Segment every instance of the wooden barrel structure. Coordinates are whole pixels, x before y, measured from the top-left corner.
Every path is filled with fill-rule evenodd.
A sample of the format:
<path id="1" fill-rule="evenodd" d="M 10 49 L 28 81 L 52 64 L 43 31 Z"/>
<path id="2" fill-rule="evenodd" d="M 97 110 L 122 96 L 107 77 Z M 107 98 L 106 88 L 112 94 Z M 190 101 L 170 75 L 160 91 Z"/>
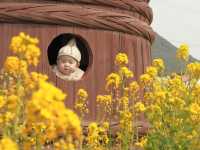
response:
<path id="1" fill-rule="evenodd" d="M 95 100 L 97 94 L 103 94 L 106 76 L 115 70 L 114 63 L 115 55 L 119 52 L 124 52 L 128 54 L 129 58 L 129 68 L 134 71 L 135 79 L 138 79 L 139 75 L 143 73 L 146 66 L 148 66 L 151 62 L 151 45 L 155 37 L 155 34 L 150 26 L 152 19 L 152 9 L 148 6 L 149 0 L 43 0 L 1 0 L 0 5 L 0 48 L 1 52 L 0 57 L 0 67 L 1 67 L 7 56 L 11 54 L 10 50 L 8 50 L 11 37 L 18 34 L 20 32 L 25 32 L 40 39 L 40 47 L 42 51 L 41 56 L 41 61 L 35 70 L 39 72 L 47 74 L 49 76 L 49 80 L 68 94 L 66 104 L 71 107 L 74 105 L 76 93 L 79 88 L 83 88 L 87 90 L 89 95 L 89 104 L 90 114 L 89 119 L 96 119 L 96 104 Z M 54 61 L 55 56 L 52 49 L 57 49 L 53 46 L 59 43 L 59 38 L 66 37 L 66 42 L 70 37 L 74 36 L 80 43 L 79 47 L 83 47 L 84 51 L 81 53 L 86 56 L 83 58 L 82 67 L 85 72 L 84 77 L 79 81 L 65 81 L 59 78 L 52 72 L 51 67 Z"/>

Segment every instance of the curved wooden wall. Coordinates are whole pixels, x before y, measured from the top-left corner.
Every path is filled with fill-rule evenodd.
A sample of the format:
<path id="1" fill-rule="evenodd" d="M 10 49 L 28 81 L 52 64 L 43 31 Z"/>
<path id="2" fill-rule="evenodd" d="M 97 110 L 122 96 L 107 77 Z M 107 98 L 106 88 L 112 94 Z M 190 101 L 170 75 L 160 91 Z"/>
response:
<path id="1" fill-rule="evenodd" d="M 151 59 L 151 43 L 153 42 L 155 34 L 150 26 L 149 26 L 152 20 L 152 12 L 148 5 L 148 0 L 97 0 L 61 0 L 57 1 L 51 0 L 47 2 L 35 0 L 27 1 L 19 3 L 12 0 L 11 2 L 0 2 L 0 49 L 1 53 L 0 60 L 0 66 L 1 68 L 6 56 L 10 55 L 10 51 L 8 51 L 8 45 L 12 36 L 16 35 L 22 31 L 39 38 L 42 51 L 41 61 L 39 65 L 35 70 L 49 75 L 50 81 L 55 83 L 60 88 L 68 93 L 68 97 L 67 104 L 72 107 L 74 103 L 76 91 L 80 88 L 85 88 L 89 93 L 89 99 L 91 114 L 90 119 L 94 119 L 96 115 L 95 100 L 97 94 L 103 94 L 104 91 L 105 79 L 108 74 L 116 69 L 114 66 L 114 58 L 117 53 L 122 51 L 128 54 L 130 62 L 129 66 L 135 73 L 135 78 L 138 79 L 139 75 L 143 73 L 146 66 L 150 65 Z M 54 75 L 48 63 L 47 52 L 47 48 L 53 38 L 62 33 L 72 33 L 77 34 L 84 38 L 89 44 L 93 54 L 93 63 L 82 80 L 77 82 L 65 82 Z"/>

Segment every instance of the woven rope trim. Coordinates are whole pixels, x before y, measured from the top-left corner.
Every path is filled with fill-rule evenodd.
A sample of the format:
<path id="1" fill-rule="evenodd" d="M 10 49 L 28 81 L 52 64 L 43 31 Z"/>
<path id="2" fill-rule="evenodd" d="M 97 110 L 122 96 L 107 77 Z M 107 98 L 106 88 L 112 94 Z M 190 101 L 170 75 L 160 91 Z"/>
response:
<path id="1" fill-rule="evenodd" d="M 61 4 L 31 3 L 0 3 L 0 22 L 17 23 L 35 23 L 50 24 L 54 24 L 68 26 L 74 26 L 74 25 L 88 28 L 99 29 L 122 32 L 134 35 L 140 36 L 148 40 L 152 43 L 155 37 L 155 34 L 150 26 L 134 17 L 130 15 L 113 12 L 113 11 L 89 8 L 87 7 L 83 7 L 82 5 L 72 4 L 65 5 Z"/>
<path id="2" fill-rule="evenodd" d="M 100 6 L 104 6 L 113 7 L 115 9 L 121 9 L 129 11 L 136 12 L 141 15 L 142 15 L 148 20 L 149 24 L 152 22 L 153 17 L 152 10 L 149 6 L 146 0 L 146 3 L 145 0 L 49 0 L 52 1 L 58 2 L 75 3 L 80 3 L 93 5 Z"/>

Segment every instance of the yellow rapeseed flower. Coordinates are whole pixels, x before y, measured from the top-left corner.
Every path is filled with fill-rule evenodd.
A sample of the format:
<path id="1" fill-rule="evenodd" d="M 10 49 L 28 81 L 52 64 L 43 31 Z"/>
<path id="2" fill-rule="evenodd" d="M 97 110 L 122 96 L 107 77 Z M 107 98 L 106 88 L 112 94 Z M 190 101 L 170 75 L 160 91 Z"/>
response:
<path id="1" fill-rule="evenodd" d="M 155 58 L 157 59 L 153 59 L 152 65 L 154 66 L 152 67 L 156 67 L 159 72 L 163 71 L 165 68 L 164 61 L 160 58 Z"/>
<path id="2" fill-rule="evenodd" d="M 127 54 L 123 53 L 118 53 L 116 56 L 115 60 L 115 64 L 121 66 L 128 64 L 128 58 Z"/>
<path id="3" fill-rule="evenodd" d="M 23 38 L 22 38 L 19 36 L 14 36 L 11 41 L 10 48 L 14 53 L 15 54 L 20 53 L 24 53 L 26 50 L 26 48 L 24 44 L 23 43 Z"/>
<path id="4" fill-rule="evenodd" d="M 199 115 L 200 113 L 200 105 L 196 103 L 192 103 L 189 107 L 189 111 L 193 114 L 195 115 Z"/>
<path id="5" fill-rule="evenodd" d="M 18 150 L 18 148 L 17 144 L 12 141 L 9 137 L 3 137 L 0 141 L 0 150 Z"/>
<path id="6" fill-rule="evenodd" d="M 110 112 L 111 111 L 112 103 L 112 99 L 111 95 L 97 95 L 96 102 L 97 100 L 97 105 L 102 108 L 99 109 L 103 109 L 107 112 Z"/>
<path id="7" fill-rule="evenodd" d="M 143 103 L 141 102 L 137 102 L 134 106 L 136 112 L 144 112 L 146 109 Z"/>
<path id="8" fill-rule="evenodd" d="M 120 105 L 122 106 L 123 110 L 124 110 L 128 109 L 129 103 L 129 98 L 126 96 L 124 96 L 120 98 Z"/>
<path id="9" fill-rule="evenodd" d="M 100 137 L 99 134 L 99 129 L 97 123 L 93 122 L 89 124 L 88 128 L 88 132 L 87 141 L 90 148 L 96 148 L 100 147 L 100 142 L 99 144 L 100 140 L 99 142 Z"/>
<path id="10" fill-rule="evenodd" d="M 112 99 L 111 95 L 98 95 L 97 98 L 97 103 L 99 103 L 101 105 L 106 105 L 104 106 L 108 105 L 111 105 L 112 103 Z"/>
<path id="11" fill-rule="evenodd" d="M 141 85 L 146 86 L 148 86 L 151 82 L 152 84 L 153 79 L 152 78 L 149 74 L 144 74 L 140 76 L 140 81 Z"/>
<path id="12" fill-rule="evenodd" d="M 8 109 L 11 110 L 16 110 L 17 106 L 18 105 L 20 100 L 18 96 L 16 95 L 11 95 L 7 97 L 7 104 L 6 104 Z"/>
<path id="13" fill-rule="evenodd" d="M 115 73 L 112 73 L 108 75 L 106 79 L 106 90 L 109 90 L 113 88 L 114 89 L 120 88 L 119 87 L 121 83 L 121 79 L 119 75 Z"/>
<path id="14" fill-rule="evenodd" d="M 153 105 L 148 106 L 148 110 L 146 111 L 149 111 L 155 115 L 158 116 L 162 115 L 162 110 L 159 105 L 155 104 L 156 105 L 151 104 Z"/>
<path id="15" fill-rule="evenodd" d="M 132 120 L 133 122 L 132 118 L 133 120 L 133 115 L 130 111 L 126 110 L 124 111 L 120 111 L 120 129 L 123 133 L 124 131 L 128 133 L 132 133 L 133 131 L 133 125 Z"/>
<path id="16" fill-rule="evenodd" d="M 137 142 L 136 141 L 135 146 L 141 147 L 139 148 L 144 148 L 144 147 L 147 143 L 147 138 L 144 138 L 144 137 L 139 141 L 141 142 Z"/>
<path id="17" fill-rule="evenodd" d="M 6 112 L 4 118 L 5 116 L 5 121 L 6 123 L 11 121 L 15 118 L 16 114 L 9 111 Z"/>
<path id="18" fill-rule="evenodd" d="M 30 45 L 27 45 L 27 50 L 24 56 L 25 56 L 25 57 L 28 62 L 28 64 L 32 65 L 37 66 L 37 65 L 39 62 L 38 57 L 39 59 L 40 53 L 40 49 L 36 46 L 32 44 L 28 44 Z"/>
<path id="19" fill-rule="evenodd" d="M 79 89 L 77 95 L 80 97 L 88 99 L 86 98 L 88 98 L 88 94 L 87 91 L 86 91 L 83 89 Z"/>
<path id="20" fill-rule="evenodd" d="M 139 88 L 140 88 L 137 82 L 138 81 L 132 81 L 129 85 L 129 89 L 131 93 L 135 93 L 138 92 Z"/>
<path id="21" fill-rule="evenodd" d="M 109 129 L 109 122 L 103 122 L 102 127 L 107 130 Z"/>
<path id="22" fill-rule="evenodd" d="M 179 48 L 177 49 L 176 53 L 176 57 L 181 60 L 188 61 L 189 55 L 189 46 L 186 44 L 181 44 Z"/>
<path id="23" fill-rule="evenodd" d="M 87 91 L 86 91 L 83 89 L 79 89 L 77 93 L 77 98 L 75 104 L 75 109 L 79 111 L 81 116 L 84 117 L 85 114 L 89 113 L 88 105 L 87 101 L 88 95 Z"/>
<path id="24" fill-rule="evenodd" d="M 159 91 L 155 91 L 154 96 L 155 102 L 162 103 L 166 98 L 166 92 L 165 92 L 161 90 Z"/>
<path id="25" fill-rule="evenodd" d="M 0 96 L 0 109 L 4 106 L 6 102 L 5 101 L 3 96 Z"/>
<path id="26" fill-rule="evenodd" d="M 199 95 L 200 91 L 200 84 L 196 84 L 194 88 L 192 90 L 192 96 L 196 99 L 200 99 L 200 93 Z"/>
<path id="27" fill-rule="evenodd" d="M 11 57 L 7 57 L 6 62 L 5 60 L 4 67 L 5 71 L 11 74 L 14 74 L 19 72 L 19 62 L 20 62 L 19 58 L 14 56 L 9 56 Z"/>
<path id="28" fill-rule="evenodd" d="M 63 92 L 52 85 L 43 80 L 39 81 L 39 89 L 33 93 L 31 99 L 27 102 L 27 106 L 25 111 L 26 113 L 26 117 L 25 123 L 26 121 L 26 126 L 36 126 L 35 131 L 38 135 L 41 132 L 42 128 L 40 125 L 38 127 L 38 122 L 43 123 L 46 127 L 46 135 L 44 135 L 44 138 L 51 140 L 52 140 L 52 138 L 58 137 L 60 134 L 65 135 L 70 135 L 79 139 L 81 134 L 82 130 L 80 126 L 80 121 L 78 117 L 74 112 L 70 110 L 65 107 L 64 100 L 66 95 Z M 45 93 L 48 91 L 48 94 Z"/>
<path id="29" fill-rule="evenodd" d="M 156 67 L 154 67 L 150 66 L 146 68 L 146 74 L 150 75 L 153 79 L 156 75 L 157 77 L 158 72 Z"/>
<path id="30" fill-rule="evenodd" d="M 126 67 L 120 67 L 119 72 L 119 74 L 123 77 L 128 78 L 132 78 L 134 76 L 132 71 L 131 71 Z"/>
<path id="31" fill-rule="evenodd" d="M 193 78 L 198 79 L 196 80 L 200 79 L 200 63 L 198 62 L 194 62 L 187 65 L 187 71 L 189 75 Z"/>
<path id="32" fill-rule="evenodd" d="M 20 59 L 26 60 L 29 65 L 32 65 L 37 66 L 38 62 L 39 64 L 40 51 L 39 47 L 37 45 L 39 42 L 37 38 L 33 38 L 26 34 L 22 32 L 18 35 L 13 37 L 11 41 L 10 48 L 14 53 L 15 54 L 20 57 Z"/>

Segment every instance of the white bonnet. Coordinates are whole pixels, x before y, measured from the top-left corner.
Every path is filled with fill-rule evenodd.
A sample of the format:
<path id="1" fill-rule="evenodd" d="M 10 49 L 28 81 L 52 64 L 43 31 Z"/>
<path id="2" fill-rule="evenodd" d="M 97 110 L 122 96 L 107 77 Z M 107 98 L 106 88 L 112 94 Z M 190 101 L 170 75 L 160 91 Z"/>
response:
<path id="1" fill-rule="evenodd" d="M 79 63 L 81 60 L 81 54 L 76 44 L 76 40 L 74 38 L 70 40 L 67 44 L 68 45 L 63 46 L 59 51 L 58 53 L 58 57 L 60 56 L 67 55 L 72 57 L 78 61 Z"/>

